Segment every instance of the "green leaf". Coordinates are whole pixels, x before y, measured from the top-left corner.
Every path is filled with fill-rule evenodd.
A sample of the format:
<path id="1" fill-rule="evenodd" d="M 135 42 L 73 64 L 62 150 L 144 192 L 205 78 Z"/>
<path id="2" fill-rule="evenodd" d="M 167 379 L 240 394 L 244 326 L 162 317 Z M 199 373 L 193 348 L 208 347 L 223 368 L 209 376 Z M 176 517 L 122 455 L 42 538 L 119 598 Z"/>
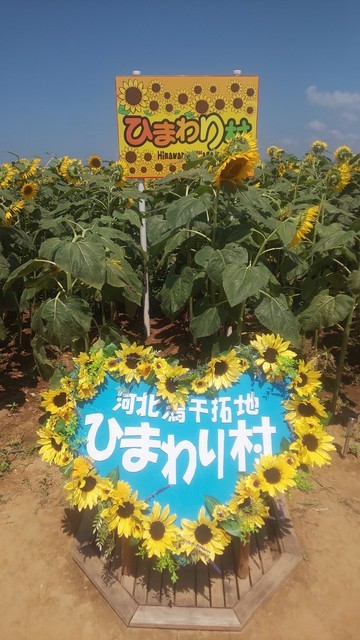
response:
<path id="1" fill-rule="evenodd" d="M 212 516 L 215 506 L 221 504 L 219 500 L 214 497 L 205 494 L 204 498 L 205 506 L 210 516 Z"/>
<path id="2" fill-rule="evenodd" d="M 344 294 L 339 294 L 335 296 L 330 296 L 328 290 L 324 290 L 313 298 L 309 306 L 297 316 L 304 331 L 315 330 L 333 326 L 345 319 L 353 307 L 353 298 Z"/>
<path id="3" fill-rule="evenodd" d="M 74 276 L 89 285 L 100 290 L 105 281 L 105 251 L 102 245 L 97 241 L 90 238 L 88 239 L 81 239 L 76 242 L 71 242 L 66 244 L 62 243 L 62 246 L 55 252 L 54 260 L 59 267 L 65 271 L 69 272 Z"/>
<path id="4" fill-rule="evenodd" d="M 110 480 L 114 487 L 116 487 L 117 483 L 119 480 L 119 467 L 117 466 L 109 472 L 106 477 Z"/>
<path id="5" fill-rule="evenodd" d="M 223 287 L 231 308 L 246 300 L 250 296 L 258 294 L 260 289 L 267 285 L 269 278 L 265 270 L 258 266 L 242 266 L 240 267 L 236 264 L 230 264 L 224 269 L 223 276 Z"/>
<path id="6" fill-rule="evenodd" d="M 214 252 L 214 249 L 210 246 L 206 245 L 196 252 L 195 256 L 194 257 L 195 262 L 198 266 L 205 267 L 206 267 L 207 264 L 211 256 Z"/>
<path id="7" fill-rule="evenodd" d="M 38 370 L 43 379 L 47 381 L 51 378 L 54 373 L 54 368 L 50 361 L 47 357 L 45 349 L 47 342 L 43 337 L 35 335 L 31 342 L 32 349 L 35 363 Z"/>
<path id="8" fill-rule="evenodd" d="M 360 295 L 360 270 L 354 270 L 349 274 L 348 279 L 348 287 L 350 292 L 356 297 Z"/>
<path id="9" fill-rule="evenodd" d="M 23 278 L 33 272 L 48 265 L 44 260 L 34 259 L 36 260 L 29 260 L 12 271 L 10 275 L 4 285 L 4 292 L 12 285 L 14 281 L 19 278 Z"/>
<path id="10" fill-rule="evenodd" d="M 354 240 L 356 236 L 355 231 L 345 231 L 341 225 L 337 223 L 334 223 L 319 229 L 320 240 L 315 245 L 311 253 L 312 255 L 337 248 L 343 247 L 346 244 Z"/>
<path id="11" fill-rule="evenodd" d="M 208 261 L 205 269 L 209 277 L 216 285 L 220 286 L 222 283 L 224 271 L 225 267 L 229 264 L 233 264 L 236 265 L 236 270 L 239 271 L 239 265 L 243 264 L 247 262 L 248 256 L 246 249 L 242 247 L 234 248 L 224 248 L 213 252 Z"/>
<path id="12" fill-rule="evenodd" d="M 191 295 L 194 281 L 193 272 L 191 268 L 187 266 L 184 266 L 180 274 L 173 274 L 168 276 L 161 291 L 161 306 L 165 314 L 170 318 L 174 317 L 177 312 L 181 310 Z"/>
<path id="13" fill-rule="evenodd" d="M 300 347 L 300 338 L 298 321 L 293 314 L 288 306 L 285 296 L 282 294 L 276 298 L 265 296 L 255 308 L 255 314 L 260 323 L 275 334 L 279 334 L 283 339 L 288 340 L 296 347 Z"/>
<path id="14" fill-rule="evenodd" d="M 171 203 L 167 209 L 166 213 L 166 217 L 169 226 L 173 229 L 188 225 L 193 219 L 207 210 L 211 204 L 211 195 L 206 193 L 197 198 L 192 195 L 183 196 Z"/>
<path id="15" fill-rule="evenodd" d="M 9 270 L 10 268 L 9 264 L 5 257 L 1 254 L 0 255 L 0 281 L 6 280 L 9 274 Z"/>
<path id="16" fill-rule="evenodd" d="M 240 537 L 242 533 L 242 531 L 238 522 L 238 521 L 229 519 L 221 522 L 221 526 L 225 531 L 231 535 L 236 537 Z"/>
<path id="17" fill-rule="evenodd" d="M 198 315 L 195 315 L 192 319 L 190 323 L 190 329 L 195 339 L 202 337 L 210 336 L 215 333 L 220 329 L 221 325 L 221 319 L 218 307 L 210 307 Z"/>
<path id="18" fill-rule="evenodd" d="M 45 301 L 34 314 L 31 326 L 34 332 L 43 337 L 51 344 L 57 345 L 61 348 L 71 344 L 74 339 L 82 337 L 89 331 L 92 317 L 88 303 L 84 300 L 75 296 L 63 299 L 59 297 Z"/>
<path id="19" fill-rule="evenodd" d="M 279 222 L 276 228 L 277 233 L 279 238 L 285 247 L 289 245 L 294 236 L 296 231 L 297 225 L 294 221 L 290 220 L 285 220 L 280 222 Z"/>
<path id="20" fill-rule="evenodd" d="M 288 451 L 290 445 L 290 441 L 286 438 L 284 436 L 281 440 L 280 445 L 280 452 L 282 453 L 286 451 Z"/>

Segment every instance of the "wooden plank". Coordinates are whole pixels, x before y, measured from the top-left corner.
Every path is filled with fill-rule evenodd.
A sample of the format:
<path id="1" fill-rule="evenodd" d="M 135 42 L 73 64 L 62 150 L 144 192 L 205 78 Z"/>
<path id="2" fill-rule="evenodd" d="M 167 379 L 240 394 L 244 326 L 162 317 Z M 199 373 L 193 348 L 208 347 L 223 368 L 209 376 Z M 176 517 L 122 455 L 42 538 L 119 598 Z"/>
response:
<path id="1" fill-rule="evenodd" d="M 271 568 L 273 564 L 273 560 L 271 552 L 268 541 L 268 537 L 266 527 L 262 527 L 255 535 L 258 549 L 261 562 L 263 574 L 267 573 Z"/>
<path id="2" fill-rule="evenodd" d="M 224 590 L 223 580 L 222 563 L 222 558 L 215 555 L 215 560 L 213 564 L 209 564 L 209 571 L 210 593 L 210 599 L 211 607 L 225 607 Z"/>
<path id="3" fill-rule="evenodd" d="M 273 558 L 273 562 L 277 561 L 281 553 L 284 551 L 282 542 L 281 541 L 281 534 L 278 521 L 276 517 L 276 512 L 274 506 L 274 500 L 271 500 L 270 507 L 270 512 L 269 517 L 266 521 L 266 529 L 268 538 L 268 542 Z"/>
<path id="4" fill-rule="evenodd" d="M 105 581 L 103 577 L 103 565 L 99 558 L 95 555 L 85 555 L 82 550 L 76 549 L 73 553 L 73 558 L 90 580 L 104 597 L 110 605 L 126 624 L 129 625 L 130 621 L 139 606 L 132 597 L 120 584 L 116 579 Z"/>
<path id="5" fill-rule="evenodd" d="M 196 566 L 196 607 L 210 607 L 210 582 L 209 571 L 208 566 L 202 562 L 198 562 Z"/>
<path id="6" fill-rule="evenodd" d="M 196 607 L 196 600 L 194 586 L 195 588 L 195 568 L 194 564 L 189 566 L 183 567 L 179 570 L 179 578 L 175 586 L 175 607 Z"/>
<path id="7" fill-rule="evenodd" d="M 249 565 L 250 581 L 252 588 L 260 580 L 263 574 L 262 569 L 261 561 L 259 556 L 258 551 L 255 535 L 252 534 L 250 538 L 250 550 Z"/>
<path id="8" fill-rule="evenodd" d="M 162 573 L 154 569 L 155 559 L 153 559 L 150 568 L 148 585 L 147 602 L 148 605 L 160 605 L 161 599 L 161 593 Z"/>
<path id="9" fill-rule="evenodd" d="M 261 579 L 233 609 L 236 614 L 242 627 L 243 627 L 256 610 L 264 603 L 283 582 L 287 579 L 290 574 L 300 562 L 300 558 L 287 553 L 284 553 L 270 571 L 264 575 Z"/>
<path id="10" fill-rule="evenodd" d="M 92 527 L 93 518 L 94 514 L 93 511 L 85 510 L 82 518 L 76 535 L 76 539 L 80 545 L 84 544 L 88 544 L 92 542 L 93 538 Z"/>
<path id="11" fill-rule="evenodd" d="M 241 626 L 237 617 L 232 609 L 220 609 L 177 607 L 171 608 L 162 606 L 156 607 L 139 606 L 131 621 L 130 627 L 157 627 L 173 629 L 195 629 L 239 631 Z"/>
<path id="12" fill-rule="evenodd" d="M 147 590 L 149 575 L 151 561 L 143 559 L 139 557 L 137 565 L 137 569 L 133 595 L 136 601 L 140 604 L 146 604 L 147 598 Z"/>
<path id="13" fill-rule="evenodd" d="M 223 557 L 223 585 L 224 593 L 225 607 L 231 607 L 235 606 L 239 599 L 239 595 L 237 586 L 237 582 L 235 572 L 235 558 L 233 546 L 232 544 L 229 544 L 227 548 L 225 549 Z"/>
<path id="14" fill-rule="evenodd" d="M 171 582 L 170 575 L 168 571 L 164 571 L 162 575 L 161 598 L 161 605 L 172 607 L 175 605 L 175 588 L 173 583 Z"/>
<path id="15" fill-rule="evenodd" d="M 236 569 L 238 560 L 239 552 L 240 552 L 238 539 L 233 539 L 232 544 L 234 556 L 234 561 L 235 575 L 237 582 L 237 586 L 238 594 L 240 599 L 245 596 L 246 593 L 251 589 L 250 574 L 250 569 L 246 578 L 239 578 L 236 574 Z M 249 563 L 250 566 L 250 560 Z"/>
<path id="16" fill-rule="evenodd" d="M 285 498 L 280 498 L 276 499 L 275 507 L 279 524 L 280 530 L 283 534 L 282 538 L 283 550 L 287 553 L 302 557 L 302 551 L 294 530 L 289 511 Z"/>

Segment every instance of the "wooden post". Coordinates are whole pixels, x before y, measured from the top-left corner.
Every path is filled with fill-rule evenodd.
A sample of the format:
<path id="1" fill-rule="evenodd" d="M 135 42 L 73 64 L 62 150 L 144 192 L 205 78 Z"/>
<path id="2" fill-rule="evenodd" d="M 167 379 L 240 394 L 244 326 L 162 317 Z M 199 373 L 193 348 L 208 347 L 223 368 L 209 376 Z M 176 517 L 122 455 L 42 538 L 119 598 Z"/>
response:
<path id="1" fill-rule="evenodd" d="M 131 575 L 132 570 L 133 566 L 134 556 L 134 550 L 125 536 L 121 536 L 121 557 L 122 575 Z"/>
<path id="2" fill-rule="evenodd" d="M 238 550 L 236 565 L 236 572 L 237 576 L 241 579 L 246 579 L 249 574 L 249 565 L 250 543 L 250 534 L 248 534 L 245 543 L 239 539 Z"/>

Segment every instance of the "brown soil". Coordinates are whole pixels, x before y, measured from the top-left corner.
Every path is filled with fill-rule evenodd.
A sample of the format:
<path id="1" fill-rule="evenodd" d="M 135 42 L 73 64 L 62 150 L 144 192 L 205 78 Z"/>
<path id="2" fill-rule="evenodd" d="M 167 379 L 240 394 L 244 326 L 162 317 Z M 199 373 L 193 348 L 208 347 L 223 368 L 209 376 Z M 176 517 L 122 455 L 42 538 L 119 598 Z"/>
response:
<path id="1" fill-rule="evenodd" d="M 34 450 L 40 413 L 38 393 L 46 386 L 28 373 L 23 361 L 14 353 L 4 366 L 3 394 L 0 421 L 0 508 L 2 526 L 0 556 L 2 575 L 0 591 L 0 639 L 5 640 L 62 640 L 66 638 L 80 640 L 138 640 L 146 634 L 149 640 L 217 639 L 278 640 L 358 640 L 360 620 L 360 488 L 359 459 L 350 453 L 344 460 L 340 453 L 344 443 L 345 431 L 341 423 L 329 426 L 338 450 L 332 456 L 332 466 L 314 470 L 312 474 L 313 490 L 304 493 L 298 489 L 291 491 L 289 505 L 295 530 L 305 557 L 294 573 L 256 613 L 242 633 L 128 629 L 122 622 L 71 558 L 77 519 L 69 516 L 59 470 L 42 462 Z M 354 384 L 347 389 L 347 394 L 359 408 L 360 388 Z"/>

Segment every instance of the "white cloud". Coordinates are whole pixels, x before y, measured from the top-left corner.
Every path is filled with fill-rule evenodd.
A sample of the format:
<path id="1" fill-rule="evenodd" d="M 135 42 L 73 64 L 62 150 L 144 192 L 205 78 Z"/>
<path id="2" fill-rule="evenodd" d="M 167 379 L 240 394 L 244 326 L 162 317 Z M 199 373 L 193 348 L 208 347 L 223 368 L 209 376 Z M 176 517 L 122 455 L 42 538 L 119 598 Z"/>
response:
<path id="1" fill-rule="evenodd" d="M 287 137 L 280 139 L 280 144 L 283 146 L 295 146 L 295 147 L 299 146 L 299 144 L 298 140 L 291 138 L 285 138 Z"/>
<path id="2" fill-rule="evenodd" d="M 351 144 L 351 143 L 355 143 L 359 141 L 360 140 L 360 136 L 356 134 L 348 133 L 350 134 L 345 134 L 337 129 L 331 129 L 333 130 L 328 130 L 328 134 L 330 134 L 333 138 L 335 140 L 339 142 L 344 144 L 347 142 Z"/>
<path id="3" fill-rule="evenodd" d="M 360 109 L 360 93 L 353 92 L 333 91 L 322 92 L 318 91 L 316 86 L 309 86 L 306 90 L 306 95 L 309 102 L 326 108 L 346 108 L 348 111 Z"/>
<path id="4" fill-rule="evenodd" d="M 311 129 L 318 132 L 325 131 L 327 128 L 326 124 L 318 120 L 313 120 L 309 122 L 308 122 L 306 126 L 310 129 Z"/>
<path id="5" fill-rule="evenodd" d="M 346 111 L 341 114 L 342 119 L 347 123 L 351 125 L 351 124 L 355 124 L 358 123 L 359 119 L 359 118 L 356 114 L 349 112 Z"/>

